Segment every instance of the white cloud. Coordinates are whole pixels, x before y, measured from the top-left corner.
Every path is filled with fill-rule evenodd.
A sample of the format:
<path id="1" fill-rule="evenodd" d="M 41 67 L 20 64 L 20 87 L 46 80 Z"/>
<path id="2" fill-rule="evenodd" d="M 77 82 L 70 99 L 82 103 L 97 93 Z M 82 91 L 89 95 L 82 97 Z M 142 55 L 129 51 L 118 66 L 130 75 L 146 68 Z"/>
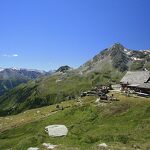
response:
<path id="1" fill-rule="evenodd" d="M 11 54 L 13 55 L 7 54 L 2 55 L 5 57 L 18 57 L 18 54 Z"/>
<path id="2" fill-rule="evenodd" d="M 18 57 L 18 54 L 14 54 L 11 56 L 15 57 Z"/>

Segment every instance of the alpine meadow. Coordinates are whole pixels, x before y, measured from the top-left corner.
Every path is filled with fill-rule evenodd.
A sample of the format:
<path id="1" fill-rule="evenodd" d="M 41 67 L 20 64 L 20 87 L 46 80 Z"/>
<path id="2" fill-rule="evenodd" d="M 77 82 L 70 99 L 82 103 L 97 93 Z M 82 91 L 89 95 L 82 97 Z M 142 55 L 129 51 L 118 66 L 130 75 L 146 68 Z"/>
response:
<path id="1" fill-rule="evenodd" d="M 150 150 L 150 46 L 150 32 L 149 28 L 150 24 L 150 19 L 149 0 L 82 0 L 43 0 L 21 0 L 2 0 L 0 3 L 0 71 L 0 150 Z"/>

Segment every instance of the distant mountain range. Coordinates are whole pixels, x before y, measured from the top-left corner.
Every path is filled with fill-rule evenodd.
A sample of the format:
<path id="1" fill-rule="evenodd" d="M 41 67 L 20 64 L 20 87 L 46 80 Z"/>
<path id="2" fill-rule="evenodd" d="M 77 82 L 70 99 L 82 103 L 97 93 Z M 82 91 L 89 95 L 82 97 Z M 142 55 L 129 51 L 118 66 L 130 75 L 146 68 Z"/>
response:
<path id="1" fill-rule="evenodd" d="M 92 86 L 99 85 L 114 84 L 118 83 L 125 73 L 129 70 L 146 70 L 144 71 L 150 70 L 150 50 L 132 50 L 125 47 L 119 43 L 115 43 L 114 45 L 99 52 L 100 53 L 84 64 L 77 69 L 73 69 L 68 66 L 63 66 L 51 74 L 45 76 L 45 74 L 37 71 L 29 72 L 23 71 L 22 70 L 20 74 L 19 71 L 9 71 L 20 75 L 28 79 L 37 79 L 35 80 L 31 80 L 25 84 L 22 84 L 0 96 L 0 115 L 15 114 L 28 109 L 34 108 L 61 102 L 62 101 L 72 99 L 79 95 L 82 91 L 90 89 Z M 42 74 L 42 78 L 37 78 L 41 76 Z M 19 77 L 16 74 L 15 77 Z"/>
<path id="2" fill-rule="evenodd" d="M 35 79 L 41 76 L 46 74 L 46 72 L 44 71 L 35 70 L 25 69 L 9 68 L 0 68 L 0 95 L 2 94 L 6 91 L 13 88 L 22 83 L 25 83 L 32 79 Z"/>

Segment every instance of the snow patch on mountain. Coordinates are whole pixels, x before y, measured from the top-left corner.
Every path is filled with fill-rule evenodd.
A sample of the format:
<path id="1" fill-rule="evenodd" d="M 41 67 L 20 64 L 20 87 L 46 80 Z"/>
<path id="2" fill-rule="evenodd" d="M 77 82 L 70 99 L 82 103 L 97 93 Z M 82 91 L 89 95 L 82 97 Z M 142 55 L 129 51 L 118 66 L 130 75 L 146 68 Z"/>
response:
<path id="1" fill-rule="evenodd" d="M 1 72 L 6 69 L 3 68 L 0 68 L 0 72 Z"/>

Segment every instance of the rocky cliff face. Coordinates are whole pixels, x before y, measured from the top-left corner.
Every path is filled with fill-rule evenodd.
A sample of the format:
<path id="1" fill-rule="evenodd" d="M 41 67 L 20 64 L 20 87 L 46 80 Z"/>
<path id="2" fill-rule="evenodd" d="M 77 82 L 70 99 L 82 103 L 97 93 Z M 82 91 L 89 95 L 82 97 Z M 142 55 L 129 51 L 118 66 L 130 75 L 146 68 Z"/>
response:
<path id="1" fill-rule="evenodd" d="M 56 72 L 60 72 L 64 73 L 73 69 L 67 65 L 63 66 L 62 66 L 56 70 Z"/>
<path id="2" fill-rule="evenodd" d="M 79 71 L 85 73 L 89 73 L 93 71 L 100 71 L 100 72 L 107 69 L 107 70 L 111 70 L 116 69 L 121 72 L 123 72 L 129 70 L 150 70 L 150 50 L 133 50 L 126 48 L 122 45 L 119 43 L 115 43 L 112 47 L 104 49 L 100 53 L 84 64 L 79 68 Z"/>

